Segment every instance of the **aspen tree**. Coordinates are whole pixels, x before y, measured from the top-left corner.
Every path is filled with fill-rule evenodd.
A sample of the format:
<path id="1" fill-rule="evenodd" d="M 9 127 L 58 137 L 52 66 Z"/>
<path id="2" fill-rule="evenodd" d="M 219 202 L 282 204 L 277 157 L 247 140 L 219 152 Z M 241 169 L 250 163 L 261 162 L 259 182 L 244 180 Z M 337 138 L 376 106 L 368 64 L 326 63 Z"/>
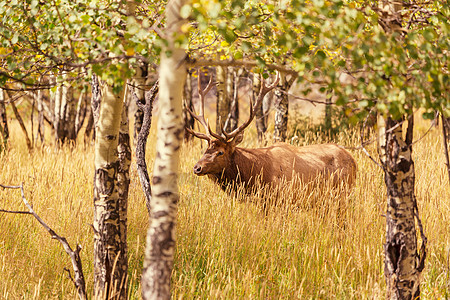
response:
<path id="1" fill-rule="evenodd" d="M 150 228 L 148 229 L 143 273 L 141 282 L 143 299 L 170 299 L 170 283 L 175 247 L 175 229 L 177 206 L 179 196 L 177 184 L 179 161 L 179 154 L 184 132 L 182 114 L 182 104 L 183 90 L 186 76 L 185 51 L 175 44 L 175 39 L 179 38 L 182 34 L 181 28 L 185 21 L 180 15 L 182 6 L 188 1 L 182 0 L 168 1 L 166 8 L 166 24 L 167 48 L 162 50 L 159 78 L 159 100 L 160 110 L 159 117 L 152 191 Z"/>
<path id="2" fill-rule="evenodd" d="M 126 82 L 125 73 L 125 66 L 119 66 L 119 76 L 123 77 L 110 84 L 104 81 L 99 81 L 100 91 L 95 90 L 95 97 L 100 96 L 100 103 L 96 103 L 97 107 L 93 107 L 95 120 L 96 111 L 98 108 L 98 118 L 95 122 L 95 162 L 94 195 L 94 290 L 95 297 L 107 299 L 111 298 L 126 299 L 128 290 L 127 285 L 128 260 L 127 255 L 127 206 L 129 182 L 129 169 L 131 161 L 131 152 L 129 138 L 128 112 L 124 105 L 126 89 L 118 82 Z M 129 16 L 133 16 L 135 11 L 135 2 L 129 0 L 126 8 Z M 93 87 L 98 88 L 96 76 L 93 76 Z"/>
<path id="3" fill-rule="evenodd" d="M 193 129 L 194 127 L 194 120 L 190 113 L 189 114 L 188 110 L 192 110 L 194 109 L 193 105 L 192 88 L 192 69 L 187 72 L 186 84 L 185 82 L 184 92 L 183 111 L 183 117 L 185 128 Z M 193 138 L 192 137 L 192 136 L 186 129 L 184 135 L 184 141 L 188 141 Z"/>
<path id="4" fill-rule="evenodd" d="M 385 262 L 386 295 L 388 299 L 420 299 L 420 279 L 426 255 L 426 244 L 427 240 L 423 232 L 415 194 L 415 171 L 412 153 L 414 118 L 413 112 L 409 108 L 404 116 L 393 116 L 389 114 L 379 114 L 378 121 L 379 157 L 383 168 L 387 193 L 386 228 L 386 242 L 384 246 Z M 399 12 L 402 7 L 402 3 L 396 3 L 388 1 L 383 1 L 378 4 L 386 15 L 380 21 L 380 26 L 388 33 L 402 32 Z M 420 230 L 422 241 L 422 245 L 419 254 L 417 248 L 416 221 Z M 403 121 L 407 122 L 406 134 L 403 134 Z M 402 39 L 402 34 L 396 39 L 399 43 Z"/>
<path id="5" fill-rule="evenodd" d="M 286 82 L 286 75 L 281 72 L 278 87 L 274 92 L 277 99 L 275 107 L 276 111 L 275 112 L 274 137 L 274 142 L 282 142 L 286 140 L 287 134 L 288 115 L 289 107 L 289 100 L 287 95 Z"/>
<path id="6" fill-rule="evenodd" d="M 260 102 L 258 106 L 256 107 L 255 122 L 257 130 L 258 140 L 260 143 L 263 139 L 264 135 L 267 130 L 267 125 L 265 121 L 263 110 L 263 102 Z M 259 74 L 254 73 L 253 76 L 253 102 L 254 104 L 259 94 L 261 82 Z"/>
<path id="7" fill-rule="evenodd" d="M 227 86 L 228 71 L 227 67 L 220 66 L 216 67 L 217 91 L 217 103 L 216 108 L 217 112 L 216 117 L 216 131 L 220 134 L 225 123 L 228 117 L 230 110 L 230 101 L 228 93 Z M 224 129 L 227 131 L 227 128 Z"/>
<path id="8" fill-rule="evenodd" d="M 123 98 L 124 94 L 123 90 L 105 83 L 101 83 L 101 99 L 99 119 L 96 125 L 95 150 L 94 204 L 94 282 L 95 296 L 101 298 L 108 298 L 109 294 L 117 291 L 122 287 L 126 287 L 126 267 L 120 264 L 123 260 L 120 256 L 125 254 L 121 252 L 122 243 L 120 233 L 120 204 L 117 178 L 118 174 L 118 153 L 119 129 L 122 116 Z"/>

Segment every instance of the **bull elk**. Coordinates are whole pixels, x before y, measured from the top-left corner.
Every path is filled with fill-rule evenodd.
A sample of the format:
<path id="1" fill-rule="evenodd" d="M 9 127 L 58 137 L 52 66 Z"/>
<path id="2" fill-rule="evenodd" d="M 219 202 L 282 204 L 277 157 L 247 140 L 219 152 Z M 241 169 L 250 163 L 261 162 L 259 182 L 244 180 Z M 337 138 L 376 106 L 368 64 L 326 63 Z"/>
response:
<path id="1" fill-rule="evenodd" d="M 333 180 L 333 186 L 337 186 L 344 181 L 350 186 L 355 181 L 357 166 L 355 160 L 349 152 L 335 144 L 321 144 L 298 147 L 285 143 L 278 143 L 268 147 L 251 149 L 236 147 L 243 139 L 243 131 L 250 124 L 254 117 L 256 108 L 261 102 L 265 95 L 277 85 L 279 76 L 271 85 L 267 86 L 262 78 L 259 93 L 254 105 L 250 105 L 250 115 L 246 122 L 231 132 L 222 131 L 222 135 L 213 132 L 204 117 L 204 98 L 212 87 L 211 79 L 205 89 L 201 89 L 200 78 L 198 87 L 200 102 L 201 103 L 198 115 L 191 111 L 191 115 L 204 127 L 206 133 L 196 132 L 188 128 L 186 129 L 193 135 L 208 142 L 208 147 L 203 156 L 193 167 L 194 174 L 201 176 L 206 175 L 211 179 L 218 183 L 224 191 L 230 184 L 235 187 L 242 185 L 246 192 L 250 193 L 259 179 L 262 184 L 276 187 L 284 181 L 291 181 L 295 176 L 299 176 L 300 180 L 305 183 L 313 182 L 319 175 L 328 180 Z"/>

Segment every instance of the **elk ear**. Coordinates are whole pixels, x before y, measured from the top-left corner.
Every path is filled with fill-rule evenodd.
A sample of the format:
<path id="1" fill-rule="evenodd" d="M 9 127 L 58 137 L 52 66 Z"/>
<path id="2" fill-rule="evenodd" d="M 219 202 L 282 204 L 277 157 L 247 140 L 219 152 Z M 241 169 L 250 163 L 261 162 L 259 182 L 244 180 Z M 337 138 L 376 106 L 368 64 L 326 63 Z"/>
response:
<path id="1" fill-rule="evenodd" d="M 238 134 L 234 137 L 233 142 L 235 146 L 241 143 L 242 141 L 244 136 L 243 132 L 242 132 Z"/>

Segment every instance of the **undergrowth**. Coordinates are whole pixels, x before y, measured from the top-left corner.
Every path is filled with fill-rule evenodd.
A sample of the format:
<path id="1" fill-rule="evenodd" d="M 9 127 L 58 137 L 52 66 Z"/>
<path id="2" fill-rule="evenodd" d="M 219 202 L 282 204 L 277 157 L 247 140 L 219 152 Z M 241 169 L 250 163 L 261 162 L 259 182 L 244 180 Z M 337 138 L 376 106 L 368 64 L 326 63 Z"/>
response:
<path id="1" fill-rule="evenodd" d="M 172 281 L 173 299 L 381 299 L 385 297 L 383 250 L 385 223 L 385 190 L 381 170 L 360 151 L 351 149 L 358 146 L 358 131 L 347 130 L 336 134 L 333 141 L 348 147 L 358 163 L 358 172 L 355 187 L 349 191 L 334 191 L 325 187 L 311 192 L 285 185 L 281 191 L 283 201 L 271 198 L 270 191 L 259 190 L 257 195 L 248 198 L 241 193 L 231 197 L 205 177 L 197 177 L 190 171 L 206 147 L 198 141 L 184 145 L 181 151 L 181 166 L 179 184 L 181 198 L 178 207 L 177 244 Z M 57 149 L 51 145 L 29 153 L 17 125 L 13 124 L 9 150 L 0 156 L 0 184 L 17 184 L 24 182 L 27 199 L 32 203 L 36 212 L 59 234 L 66 237 L 73 247 L 77 243 L 83 246 L 82 257 L 89 291 L 92 295 L 93 275 L 93 235 L 91 227 L 93 216 L 93 146 L 64 147 Z M 64 268 L 71 268 L 69 259 L 61 247 L 31 216 L 0 213 L 0 299 L 76 299 L 76 292 Z M 421 289 L 423 299 L 447 298 L 449 291 L 449 266 L 450 188 L 445 168 L 439 129 L 432 129 L 428 135 L 414 146 L 413 156 L 416 164 L 416 192 L 421 216 L 428 240 L 428 252 Z M 148 219 L 145 202 L 134 164 L 131 170 L 128 229 L 130 299 L 140 299 L 140 280 Z M 0 190 L 0 209 L 25 210 L 18 191 Z M 299 146 L 330 141 L 328 136 L 307 130 L 293 142 Z M 148 147 L 147 161 L 151 172 L 154 156 L 155 135 L 152 131 Z M 256 132 L 252 128 L 246 132 L 245 147 L 257 147 Z M 424 120 L 416 123 L 416 138 L 424 133 L 429 125 Z M 376 150 L 373 144 L 366 148 L 376 158 Z M 260 205 L 267 198 L 270 205 Z"/>

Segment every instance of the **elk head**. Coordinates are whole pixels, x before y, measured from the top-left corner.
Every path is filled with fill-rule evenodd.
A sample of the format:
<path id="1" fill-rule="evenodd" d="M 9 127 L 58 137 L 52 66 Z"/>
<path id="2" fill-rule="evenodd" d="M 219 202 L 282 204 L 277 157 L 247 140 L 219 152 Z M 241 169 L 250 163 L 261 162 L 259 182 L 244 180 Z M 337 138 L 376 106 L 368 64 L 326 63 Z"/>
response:
<path id="1" fill-rule="evenodd" d="M 223 127 L 221 135 L 213 132 L 210 127 L 204 116 L 204 103 L 206 94 L 212 89 L 212 78 L 210 77 L 209 83 L 205 89 L 201 88 L 201 76 L 199 71 L 198 89 L 200 101 L 200 108 L 198 116 L 192 111 L 188 109 L 190 113 L 204 128 L 206 133 L 195 132 L 189 128 L 186 128 L 190 133 L 198 138 L 208 141 L 208 147 L 201 159 L 196 164 L 193 170 L 196 175 L 200 176 L 210 174 L 219 174 L 223 172 L 223 170 L 229 166 L 232 159 L 235 148 L 243 139 L 243 132 L 245 128 L 249 126 L 255 115 L 256 109 L 261 103 L 265 95 L 278 85 L 279 77 L 279 73 L 271 85 L 267 86 L 261 77 L 261 87 L 257 98 L 254 105 L 250 105 L 250 115 L 246 122 L 231 132 L 227 133 L 225 129 L 229 120 L 230 116 L 228 118 Z"/>

